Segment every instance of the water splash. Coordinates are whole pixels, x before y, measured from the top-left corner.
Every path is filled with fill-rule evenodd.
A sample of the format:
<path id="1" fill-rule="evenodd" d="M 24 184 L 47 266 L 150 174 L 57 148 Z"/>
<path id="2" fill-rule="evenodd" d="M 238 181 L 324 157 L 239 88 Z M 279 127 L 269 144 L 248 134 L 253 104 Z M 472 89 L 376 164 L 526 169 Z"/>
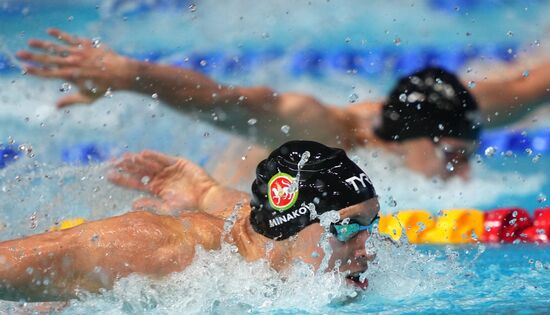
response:
<path id="1" fill-rule="evenodd" d="M 112 290 L 104 292 L 100 295 L 94 294 L 83 294 L 78 301 L 73 301 L 63 314 L 85 313 L 96 312 L 114 314 L 178 314 L 233 313 L 289 311 L 293 312 L 323 312 L 333 301 L 344 300 L 349 296 L 354 296 L 354 290 L 345 284 L 341 275 L 333 272 L 323 273 L 315 273 L 311 266 L 298 262 L 286 273 L 280 274 L 269 267 L 266 261 L 245 262 L 240 255 L 232 252 L 230 247 L 225 244 L 220 251 L 206 251 L 199 247 L 193 262 L 188 268 L 181 272 L 175 273 L 163 280 L 154 280 L 134 274 L 117 282 Z"/>
<path id="2" fill-rule="evenodd" d="M 301 158 L 297 165 L 297 174 L 295 178 L 290 185 L 288 189 L 289 193 L 293 193 L 297 191 L 299 187 L 300 177 L 300 173 L 302 168 L 309 159 L 310 157 L 310 151 L 306 151 L 302 153 Z"/>

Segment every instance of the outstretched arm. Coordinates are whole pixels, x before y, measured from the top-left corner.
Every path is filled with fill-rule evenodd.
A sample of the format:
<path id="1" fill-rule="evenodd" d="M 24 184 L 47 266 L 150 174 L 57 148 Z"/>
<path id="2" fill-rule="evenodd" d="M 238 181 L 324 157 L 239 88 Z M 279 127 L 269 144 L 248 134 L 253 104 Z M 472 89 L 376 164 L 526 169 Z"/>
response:
<path id="1" fill-rule="evenodd" d="M 59 43 L 40 40 L 29 40 L 29 46 L 42 52 L 21 51 L 17 53 L 18 58 L 33 63 L 27 66 L 28 73 L 47 78 L 57 78 L 73 82 L 80 89 L 77 93 L 60 99 L 57 106 L 62 107 L 78 103 L 90 103 L 102 96 L 109 90 L 128 90 L 149 95 L 156 94 L 158 98 L 170 106 L 186 113 L 194 113 L 206 121 L 213 123 L 217 126 L 248 136 L 252 128 L 259 143 L 272 147 L 282 142 L 289 140 L 289 136 L 296 139 L 308 138 L 332 145 L 349 142 L 345 118 L 340 110 L 323 105 L 314 98 L 298 94 L 278 94 L 266 87 L 238 87 L 226 86 L 192 70 L 140 61 L 124 57 L 115 53 L 103 45 L 96 48 L 90 40 L 78 38 L 56 29 L 49 29 L 47 33 L 63 42 Z M 213 111 L 222 111 L 227 118 L 213 121 L 212 116 Z M 288 134 L 280 131 L 285 124 L 291 128 Z M 258 122 L 252 127 L 247 122 L 253 117 Z"/>
<path id="2" fill-rule="evenodd" d="M 485 117 L 484 124 L 490 126 L 496 126 L 515 121 L 536 107 L 550 100 L 550 61 L 539 65 L 524 74 L 517 72 L 512 76 L 498 78 L 479 82 L 470 91 L 474 94 Z"/>
<path id="3" fill-rule="evenodd" d="M 221 218 L 225 218 L 229 214 L 228 209 L 239 203 L 247 204 L 249 200 L 249 195 L 243 192 L 223 186 L 210 177 L 205 170 L 186 159 L 173 157 L 154 151 L 145 150 L 139 153 L 126 153 L 121 160 L 115 163 L 109 174 L 109 178 L 113 183 L 125 187 L 145 191 L 155 196 L 157 198 L 144 198 L 134 203 L 134 209 L 151 209 L 169 214 L 177 214 L 183 211 L 196 210 L 204 211 Z"/>
<path id="4" fill-rule="evenodd" d="M 145 212 L 133 212 L 124 215 L 87 223 L 68 230 L 46 233 L 0 243 L 0 299 L 37 301 L 52 300 L 62 300 L 75 297 L 81 290 L 96 292 L 101 288 L 111 288 L 115 280 L 133 273 L 138 273 L 154 277 L 158 277 L 182 270 L 191 263 L 196 245 L 200 245 L 207 249 L 219 249 L 223 226 L 223 221 L 203 213 L 191 213 L 180 219 L 169 216 L 160 216 Z M 184 224 L 186 219 L 191 224 Z"/>

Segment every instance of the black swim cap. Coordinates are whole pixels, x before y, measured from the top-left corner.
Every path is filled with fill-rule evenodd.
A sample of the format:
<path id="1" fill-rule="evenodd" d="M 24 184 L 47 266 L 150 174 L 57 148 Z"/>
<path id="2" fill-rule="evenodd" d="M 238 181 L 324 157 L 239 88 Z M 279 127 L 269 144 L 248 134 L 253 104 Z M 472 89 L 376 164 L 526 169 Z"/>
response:
<path id="1" fill-rule="evenodd" d="M 374 129 L 376 136 L 388 141 L 401 141 L 414 138 L 427 137 L 431 139 L 445 137 L 450 137 L 471 140 L 478 140 L 481 129 L 477 102 L 462 84 L 456 76 L 443 69 L 431 67 L 415 73 L 401 79 L 391 93 L 387 102 L 383 105 L 382 116 L 378 126 Z"/>
<path id="2" fill-rule="evenodd" d="M 252 193 L 250 222 L 255 231 L 269 238 L 277 240 L 284 240 L 296 234 L 309 225 L 319 221 L 316 216 L 328 211 L 341 209 L 367 200 L 377 196 L 369 178 L 355 163 L 350 160 L 342 149 L 332 148 L 310 141 L 290 141 L 273 151 L 266 160 L 259 163 L 256 173 L 256 178 L 252 185 Z M 303 156 L 307 155 L 309 151 L 309 158 L 305 162 Z M 301 167 L 298 174 L 299 164 Z"/>

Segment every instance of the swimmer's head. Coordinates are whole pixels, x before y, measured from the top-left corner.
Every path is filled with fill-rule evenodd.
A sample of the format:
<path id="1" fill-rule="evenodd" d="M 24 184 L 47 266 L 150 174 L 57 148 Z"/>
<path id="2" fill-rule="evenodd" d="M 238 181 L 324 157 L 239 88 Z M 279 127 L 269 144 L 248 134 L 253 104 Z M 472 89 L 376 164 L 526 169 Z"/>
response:
<path id="1" fill-rule="evenodd" d="M 269 238 L 276 240 L 284 240 L 296 234 L 311 224 L 319 222 L 318 215 L 333 210 L 337 211 L 363 202 L 376 197 L 376 193 L 370 180 L 364 172 L 353 162 L 349 159 L 343 150 L 329 147 L 310 141 L 289 141 L 271 153 L 267 159 L 262 161 L 257 167 L 256 178 L 252 185 L 252 193 L 250 222 L 255 231 Z"/>
<path id="2" fill-rule="evenodd" d="M 456 76 L 443 69 L 431 67 L 402 78 L 394 88 L 383 107 L 381 120 L 375 130 L 375 134 L 380 138 L 387 141 L 401 141 L 418 138 L 428 138 L 435 142 L 444 137 L 456 138 L 469 141 L 476 141 L 479 137 L 481 126 L 477 102 L 462 84 Z"/>

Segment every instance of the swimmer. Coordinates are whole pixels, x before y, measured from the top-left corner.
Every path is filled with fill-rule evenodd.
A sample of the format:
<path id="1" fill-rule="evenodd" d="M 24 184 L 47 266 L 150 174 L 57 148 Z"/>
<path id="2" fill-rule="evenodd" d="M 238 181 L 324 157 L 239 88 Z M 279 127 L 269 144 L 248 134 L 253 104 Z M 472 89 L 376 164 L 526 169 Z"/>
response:
<path id="1" fill-rule="evenodd" d="M 338 269 L 350 284 L 364 289 L 369 282 L 360 280 L 360 275 L 374 258 L 374 253 L 366 253 L 365 244 L 371 225 L 377 218 L 379 205 L 375 191 L 368 176 L 340 150 L 309 141 L 291 141 L 278 148 L 258 165 L 251 195 L 222 186 L 211 178 L 203 169 L 184 159 L 178 159 L 149 151 L 138 154 L 128 154 L 116 164 L 110 176 L 112 181 L 120 185 L 153 192 L 158 199 L 153 206 L 163 210 L 176 208 L 182 210 L 179 216 L 163 215 L 142 211 L 129 212 L 123 215 L 90 222 L 65 230 L 44 233 L 19 239 L 0 242 L 0 299 L 35 301 L 64 300 L 76 297 L 80 291 L 96 292 L 111 288 L 116 280 L 134 273 L 159 278 L 184 269 L 192 262 L 196 247 L 200 246 L 206 250 L 219 250 L 223 241 L 233 243 L 246 261 L 265 259 L 275 271 L 285 272 L 296 259 L 311 264 L 318 271 L 325 256 L 322 246 L 325 238 L 332 252 L 328 258 L 327 271 Z M 236 213 L 234 224 L 227 233 L 223 230 L 230 213 Z M 141 204 L 153 205 L 154 200 L 142 200 Z M 149 175 L 150 181 L 145 183 L 140 179 Z"/>
<path id="2" fill-rule="evenodd" d="M 171 107 L 187 114 L 193 114 L 218 127 L 251 138 L 248 119 L 256 119 L 253 138 L 259 148 L 273 148 L 276 144 L 293 139 L 312 139 L 329 145 L 342 147 L 347 150 L 366 146 L 383 148 L 402 157 L 405 165 L 411 169 L 429 177 L 436 176 L 444 178 L 457 175 L 467 179 L 469 172 L 469 157 L 476 151 L 481 127 L 514 121 L 549 98 L 550 62 L 529 70 L 529 77 L 520 74 L 477 82 L 475 88 L 468 88 L 454 75 L 440 68 L 428 68 L 400 79 L 385 102 L 361 102 L 348 106 L 329 106 L 311 96 L 297 93 L 278 93 L 267 87 L 233 87 L 221 84 L 197 72 L 172 66 L 139 61 L 119 55 L 103 45 L 95 49 L 90 40 L 75 37 L 57 29 L 49 29 L 48 33 L 61 42 L 54 42 L 34 39 L 29 41 L 29 46 L 39 52 L 21 51 L 16 54 L 18 58 L 29 63 L 26 67 L 27 73 L 41 77 L 62 79 L 71 82 L 79 88 L 78 92 L 59 99 L 57 105 L 61 108 L 79 103 L 92 103 L 109 91 L 126 90 L 156 96 Z M 262 154 L 249 152 L 246 163 L 254 167 Z M 227 118 L 223 121 L 212 122 L 211 115 L 212 111 L 223 111 Z M 288 136 L 280 131 L 285 124 L 291 132 Z"/>

